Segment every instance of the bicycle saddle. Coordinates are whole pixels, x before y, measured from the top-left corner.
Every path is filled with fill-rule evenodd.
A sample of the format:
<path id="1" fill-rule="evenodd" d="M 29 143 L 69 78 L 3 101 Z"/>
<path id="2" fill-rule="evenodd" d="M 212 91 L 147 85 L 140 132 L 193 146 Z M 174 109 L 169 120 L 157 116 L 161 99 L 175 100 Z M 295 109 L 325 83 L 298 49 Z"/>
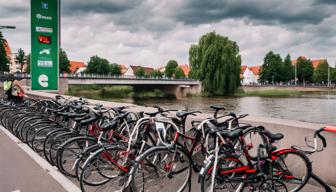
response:
<path id="1" fill-rule="evenodd" d="M 225 138 L 228 138 L 232 140 L 237 139 L 238 137 L 243 135 L 244 134 L 244 130 L 242 129 L 236 129 L 234 130 L 222 130 L 212 131 L 212 133 L 220 133 L 221 136 Z"/>
<path id="2" fill-rule="evenodd" d="M 215 110 L 225 110 L 225 107 L 220 105 L 212 105 L 209 107 Z"/>
<path id="3" fill-rule="evenodd" d="M 284 138 L 284 135 L 281 133 L 271 133 L 270 131 L 266 130 L 263 131 L 268 138 L 272 141 L 275 141 L 280 140 Z"/>
<path id="4" fill-rule="evenodd" d="M 118 125 L 118 122 L 116 121 L 111 121 L 113 122 L 103 124 L 101 127 L 100 127 L 103 132 L 110 131 L 108 130 L 116 129 Z"/>
<path id="5" fill-rule="evenodd" d="M 90 117 L 92 118 L 85 119 L 80 121 L 80 123 L 83 127 L 84 126 L 91 124 L 97 120 L 98 120 L 98 117 Z"/>
<path id="6" fill-rule="evenodd" d="M 187 117 L 189 115 L 195 115 L 195 113 L 201 113 L 198 111 L 188 111 L 190 112 L 186 111 L 178 111 L 176 114 L 176 116 L 180 118 Z"/>

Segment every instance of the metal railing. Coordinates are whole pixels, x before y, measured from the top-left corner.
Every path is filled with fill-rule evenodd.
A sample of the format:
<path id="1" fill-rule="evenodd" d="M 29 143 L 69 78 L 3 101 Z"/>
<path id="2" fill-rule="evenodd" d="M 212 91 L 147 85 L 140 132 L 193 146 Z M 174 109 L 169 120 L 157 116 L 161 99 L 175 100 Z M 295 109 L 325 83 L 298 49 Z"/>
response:
<path id="1" fill-rule="evenodd" d="M 159 77 L 155 77 L 151 76 L 141 77 L 132 76 L 120 75 L 100 74 L 74 74 L 60 73 L 59 76 L 60 78 L 77 79 L 116 79 L 135 80 L 153 80 L 172 81 L 197 81 L 197 80 L 189 78 L 177 78 Z M 28 73 L 16 73 L 12 74 L 6 73 L 2 73 L 4 74 L 0 74 L 1 79 L 5 78 L 12 77 L 19 79 L 30 79 L 31 75 Z"/>

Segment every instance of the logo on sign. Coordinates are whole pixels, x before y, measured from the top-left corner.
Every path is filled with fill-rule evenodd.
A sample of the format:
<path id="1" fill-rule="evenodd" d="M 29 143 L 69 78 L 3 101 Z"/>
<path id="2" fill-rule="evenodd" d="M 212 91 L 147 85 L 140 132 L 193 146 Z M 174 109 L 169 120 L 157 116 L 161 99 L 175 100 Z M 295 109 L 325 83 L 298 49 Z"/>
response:
<path id="1" fill-rule="evenodd" d="M 51 33 L 53 32 L 53 29 L 52 28 L 40 27 L 36 27 L 36 31 L 38 32 Z"/>
<path id="2" fill-rule="evenodd" d="M 41 2 L 41 5 L 42 9 L 48 9 L 48 2 Z"/>
<path id="3" fill-rule="evenodd" d="M 38 53 L 41 55 L 45 54 L 46 55 L 50 55 L 50 49 L 44 49 Z"/>
<path id="4" fill-rule="evenodd" d="M 41 14 L 37 14 L 36 17 L 38 19 L 48 20 L 52 20 L 52 17 L 50 16 L 45 16 Z"/>
<path id="5" fill-rule="evenodd" d="M 38 39 L 39 43 L 47 44 L 51 44 L 51 37 L 49 36 L 38 36 Z"/>
<path id="6" fill-rule="evenodd" d="M 52 67 L 53 63 L 52 61 L 46 60 L 38 60 L 38 63 L 37 63 L 39 67 Z"/>
<path id="7" fill-rule="evenodd" d="M 48 88 L 48 76 L 44 74 L 41 74 L 38 78 L 38 82 L 41 86 L 46 88 L 47 86 Z"/>

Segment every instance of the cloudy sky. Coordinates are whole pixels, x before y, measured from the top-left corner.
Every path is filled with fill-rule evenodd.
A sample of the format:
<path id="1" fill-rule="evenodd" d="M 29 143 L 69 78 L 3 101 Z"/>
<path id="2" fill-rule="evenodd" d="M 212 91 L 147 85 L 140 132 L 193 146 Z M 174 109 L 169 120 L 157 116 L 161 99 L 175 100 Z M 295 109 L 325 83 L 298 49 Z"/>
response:
<path id="1" fill-rule="evenodd" d="M 67 52 L 70 59 L 75 60 L 88 61 L 91 56 L 96 54 L 113 62 L 158 67 L 163 65 L 170 59 L 175 59 L 180 63 L 188 63 L 188 51 L 191 44 L 197 43 L 200 36 L 208 32 L 214 31 L 237 42 L 240 48 L 243 64 L 252 65 L 258 65 L 262 63 L 264 55 L 271 50 L 284 56 L 289 52 L 293 58 L 303 55 L 313 59 L 322 58 L 327 58 L 330 64 L 334 65 L 336 58 L 336 0 L 187 0 L 61 0 L 61 26 L 62 46 Z M 29 0 L 0 0 L 0 25 L 16 25 L 17 30 L 2 30 L 13 49 L 23 48 L 26 52 L 30 52 Z"/>

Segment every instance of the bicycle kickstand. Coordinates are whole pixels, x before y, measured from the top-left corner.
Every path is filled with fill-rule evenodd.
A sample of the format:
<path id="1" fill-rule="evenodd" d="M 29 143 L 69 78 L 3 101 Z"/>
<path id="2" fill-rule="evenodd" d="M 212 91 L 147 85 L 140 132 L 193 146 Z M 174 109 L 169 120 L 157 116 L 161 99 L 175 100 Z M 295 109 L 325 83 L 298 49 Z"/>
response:
<path id="1" fill-rule="evenodd" d="M 313 173 L 311 173 L 311 178 L 315 180 L 317 182 L 322 186 L 324 187 L 326 192 L 332 192 L 332 189 L 319 177 Z"/>

